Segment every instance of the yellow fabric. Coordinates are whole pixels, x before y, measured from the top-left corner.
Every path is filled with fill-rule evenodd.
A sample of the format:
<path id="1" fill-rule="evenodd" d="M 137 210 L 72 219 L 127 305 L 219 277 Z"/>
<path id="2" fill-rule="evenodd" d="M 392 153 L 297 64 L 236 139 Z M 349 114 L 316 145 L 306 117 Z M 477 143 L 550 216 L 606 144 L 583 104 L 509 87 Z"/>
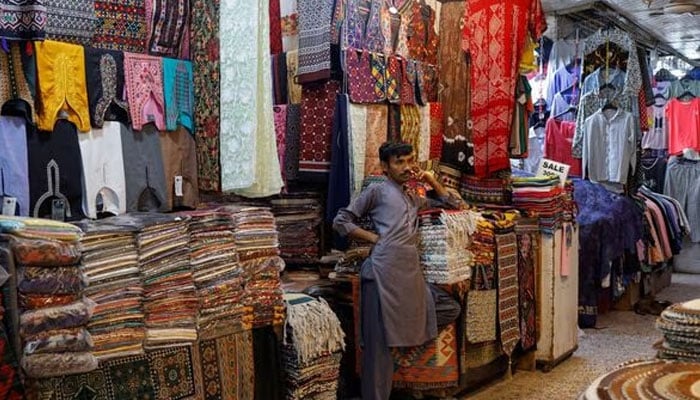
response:
<path id="1" fill-rule="evenodd" d="M 537 47 L 537 43 L 528 35 L 526 38 L 526 43 L 522 53 L 519 65 L 520 74 L 527 74 L 531 72 L 536 71 L 538 67 L 535 56 L 535 51 Z"/>
<path id="2" fill-rule="evenodd" d="M 37 65 L 39 106 L 37 112 L 37 124 L 39 129 L 45 131 L 53 131 L 55 120 L 64 117 L 75 125 L 80 132 L 90 132 L 90 124 L 84 56 L 84 50 L 82 46 L 48 40 L 41 42 L 36 42 L 36 57 Z"/>

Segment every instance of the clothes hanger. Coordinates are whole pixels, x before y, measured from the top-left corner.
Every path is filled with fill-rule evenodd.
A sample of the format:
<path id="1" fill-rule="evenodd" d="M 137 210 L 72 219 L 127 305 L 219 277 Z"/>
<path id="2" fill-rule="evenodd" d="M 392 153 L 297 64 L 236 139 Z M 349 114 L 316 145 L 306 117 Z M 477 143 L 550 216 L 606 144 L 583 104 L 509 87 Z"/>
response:
<path id="1" fill-rule="evenodd" d="M 577 111 L 577 107 L 573 106 L 569 106 L 569 107 L 560 113 L 551 118 L 558 119 L 567 114 L 572 112 L 576 112 Z"/>
<path id="2" fill-rule="evenodd" d="M 688 90 L 687 90 L 677 97 L 677 99 L 682 100 L 688 100 L 692 99 L 696 97 L 693 93 Z"/>

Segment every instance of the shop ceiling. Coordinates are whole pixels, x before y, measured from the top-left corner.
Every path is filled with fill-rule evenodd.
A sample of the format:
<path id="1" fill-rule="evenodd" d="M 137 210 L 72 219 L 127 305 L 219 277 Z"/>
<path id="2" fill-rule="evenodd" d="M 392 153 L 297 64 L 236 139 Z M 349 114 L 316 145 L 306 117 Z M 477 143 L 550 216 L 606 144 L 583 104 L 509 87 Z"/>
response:
<path id="1" fill-rule="evenodd" d="M 635 31 L 639 41 L 649 48 L 656 48 L 662 53 L 678 56 L 691 64 L 700 65 L 700 0 L 606 0 L 602 1 L 582 0 L 542 0 L 543 6 L 547 12 L 557 15 L 567 17 L 576 22 L 587 24 L 591 27 L 603 27 L 613 25 Z"/>

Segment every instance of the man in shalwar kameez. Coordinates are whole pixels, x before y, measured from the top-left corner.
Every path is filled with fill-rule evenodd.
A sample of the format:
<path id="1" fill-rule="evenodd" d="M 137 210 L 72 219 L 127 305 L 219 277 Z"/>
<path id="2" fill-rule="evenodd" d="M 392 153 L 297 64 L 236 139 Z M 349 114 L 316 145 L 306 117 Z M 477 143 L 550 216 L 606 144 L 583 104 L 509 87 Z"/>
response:
<path id="1" fill-rule="evenodd" d="M 418 211 L 429 206 L 429 200 L 405 191 L 404 186 L 410 179 L 417 179 L 431 185 L 442 204 L 452 203 L 450 194 L 430 172 L 421 171 L 415 164 L 412 145 L 403 143 L 385 143 L 380 147 L 379 154 L 382 168 L 388 180 L 369 186 L 346 208 L 340 210 L 334 221 L 334 229 L 343 236 L 372 243 L 373 247 L 370 256 L 363 265 L 361 271 L 361 338 L 363 347 L 361 384 L 362 400 L 388 400 L 392 390 L 393 362 L 390 348 L 419 346 L 436 337 L 438 330 L 438 322 L 442 326 L 452 321 L 459 315 L 460 307 L 446 292 L 428 284 L 425 280 L 419 258 Z M 376 234 L 358 227 L 357 221 L 366 215 L 370 216 L 377 230 Z"/>

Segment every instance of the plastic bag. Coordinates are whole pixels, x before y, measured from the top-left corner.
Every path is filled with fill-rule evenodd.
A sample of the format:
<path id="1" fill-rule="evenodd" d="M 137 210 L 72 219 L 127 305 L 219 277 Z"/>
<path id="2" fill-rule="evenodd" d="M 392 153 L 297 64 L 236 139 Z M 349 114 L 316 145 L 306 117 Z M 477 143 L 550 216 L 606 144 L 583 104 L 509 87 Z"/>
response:
<path id="1" fill-rule="evenodd" d="M 25 294 L 19 293 L 19 300 L 20 308 L 24 310 L 33 310 L 43 308 L 62 306 L 78 301 L 80 298 L 78 294 Z"/>
<path id="2" fill-rule="evenodd" d="M 78 243 L 73 243 L 45 240 L 16 239 L 12 241 L 12 248 L 17 264 L 37 266 L 64 266 L 77 264 L 80 260 L 81 254 Z"/>
<path id="3" fill-rule="evenodd" d="M 80 292 L 84 285 L 82 274 L 78 266 L 49 268 L 41 267 L 30 267 L 26 266 L 19 268 L 19 273 L 18 277 L 19 285 L 19 291 L 25 293 L 48 294 L 76 294 Z"/>
<path id="4" fill-rule="evenodd" d="M 45 331 L 78 327 L 87 324 L 93 313 L 96 304 L 87 298 L 82 300 L 65 306 L 47 308 L 26 312 L 20 315 L 20 333 L 23 338 L 32 335 Z"/>
<path id="5" fill-rule="evenodd" d="M 72 329 L 67 329 L 48 331 L 33 335 L 25 338 L 24 353 L 26 355 L 45 353 L 80 352 L 90 351 L 93 347 L 93 341 L 89 332 L 84 328 L 76 328 Z"/>
<path id="6" fill-rule="evenodd" d="M 84 373 L 92 371 L 98 368 L 98 361 L 92 353 L 87 352 L 77 353 L 43 354 L 28 355 L 22 358 L 21 365 L 28 377 L 35 378 L 45 378 Z"/>

